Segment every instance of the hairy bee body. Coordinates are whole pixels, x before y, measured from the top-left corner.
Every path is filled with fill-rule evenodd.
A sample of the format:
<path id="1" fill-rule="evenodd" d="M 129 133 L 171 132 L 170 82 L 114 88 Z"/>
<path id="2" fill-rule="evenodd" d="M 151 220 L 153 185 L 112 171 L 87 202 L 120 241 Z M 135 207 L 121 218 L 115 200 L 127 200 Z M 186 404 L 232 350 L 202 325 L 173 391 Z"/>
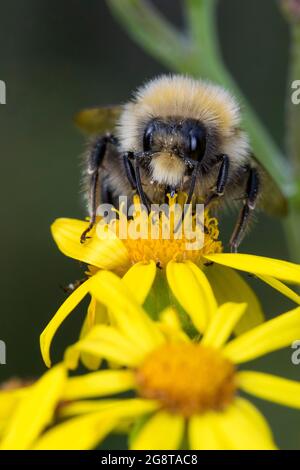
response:
<path id="1" fill-rule="evenodd" d="M 185 191 L 189 196 L 189 202 L 199 202 L 219 208 L 226 204 L 231 205 L 243 201 L 242 209 L 231 242 L 234 252 L 243 237 L 250 216 L 263 194 L 262 188 L 267 174 L 253 156 L 247 135 L 241 128 L 241 118 L 240 109 L 236 100 L 232 95 L 220 86 L 204 81 L 178 75 L 171 75 L 156 78 L 137 90 L 132 99 L 124 105 L 114 109 L 114 118 L 106 129 L 107 133 L 103 136 L 99 135 L 92 142 L 87 153 L 86 176 L 91 221 L 93 225 L 97 205 L 101 202 L 111 202 L 117 205 L 119 196 L 126 196 L 131 200 L 135 192 L 139 193 L 144 203 L 163 203 L 168 192 Z M 99 129 L 105 129 L 105 122 L 100 121 Z M 111 111 L 108 107 L 106 111 L 109 118 Z M 83 120 L 90 115 L 82 115 Z M 98 110 L 98 119 L 102 115 Z"/>

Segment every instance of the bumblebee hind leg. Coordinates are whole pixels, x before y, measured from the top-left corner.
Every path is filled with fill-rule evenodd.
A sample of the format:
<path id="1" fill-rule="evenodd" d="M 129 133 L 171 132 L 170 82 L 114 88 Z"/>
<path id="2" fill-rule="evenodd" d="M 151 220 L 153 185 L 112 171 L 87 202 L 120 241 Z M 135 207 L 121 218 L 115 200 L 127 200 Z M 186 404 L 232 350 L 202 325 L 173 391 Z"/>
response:
<path id="1" fill-rule="evenodd" d="M 243 206 L 240 212 L 237 222 L 230 240 L 230 248 L 232 253 L 237 253 L 238 248 L 243 239 L 245 235 L 246 229 L 250 220 L 252 214 L 256 206 L 257 199 L 259 192 L 260 181 L 258 173 L 255 168 L 247 167 L 248 175 L 246 191 L 246 195 Z"/>
<path id="2" fill-rule="evenodd" d="M 87 236 L 93 227 L 95 223 L 98 203 L 99 181 L 99 171 L 105 157 L 107 150 L 108 144 L 117 145 L 117 140 L 112 134 L 107 134 L 107 135 L 97 138 L 94 143 L 91 149 L 89 156 L 88 164 L 88 168 L 87 172 L 89 176 L 89 184 L 90 218 L 90 222 L 88 227 L 82 234 L 80 238 L 80 242 L 84 243 L 88 237 Z"/>

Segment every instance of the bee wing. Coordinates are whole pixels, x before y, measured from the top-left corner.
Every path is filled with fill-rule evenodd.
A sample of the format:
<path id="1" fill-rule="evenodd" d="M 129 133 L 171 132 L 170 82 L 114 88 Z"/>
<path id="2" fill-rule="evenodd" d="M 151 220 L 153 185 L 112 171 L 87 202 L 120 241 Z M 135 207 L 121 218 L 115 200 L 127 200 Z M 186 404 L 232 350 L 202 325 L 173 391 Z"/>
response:
<path id="1" fill-rule="evenodd" d="M 106 134 L 104 133 L 112 131 L 115 127 L 117 121 L 122 111 L 122 106 L 108 106 L 106 107 L 95 107 L 84 109 L 76 114 L 74 117 L 74 121 L 77 127 L 85 133 L 89 135 Z"/>
<path id="2" fill-rule="evenodd" d="M 268 214 L 282 217 L 286 215 L 288 211 L 288 202 L 286 198 L 277 184 L 262 164 L 258 161 L 256 157 L 251 155 L 255 162 L 255 166 L 258 168 L 259 172 L 262 182 L 262 193 L 259 206 Z"/>

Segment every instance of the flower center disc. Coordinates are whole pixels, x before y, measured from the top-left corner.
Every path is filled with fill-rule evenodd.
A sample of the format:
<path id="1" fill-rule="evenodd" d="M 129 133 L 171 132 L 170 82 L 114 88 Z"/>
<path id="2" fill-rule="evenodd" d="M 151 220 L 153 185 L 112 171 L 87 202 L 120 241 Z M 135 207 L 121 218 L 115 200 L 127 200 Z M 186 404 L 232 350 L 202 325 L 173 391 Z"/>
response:
<path id="1" fill-rule="evenodd" d="M 128 235 L 123 241 L 127 249 L 131 263 L 155 261 L 159 267 L 164 268 L 168 262 L 172 260 L 180 262 L 189 260 L 199 264 L 203 255 L 214 253 L 218 253 L 222 251 L 222 243 L 218 239 L 219 233 L 218 222 L 215 218 L 211 218 L 206 211 L 203 215 L 203 223 L 196 225 L 196 216 L 192 217 L 191 227 L 193 227 L 191 233 L 186 233 L 183 222 L 179 223 L 179 230 L 177 230 L 178 222 L 174 222 L 174 212 L 168 217 L 161 216 L 158 218 L 137 209 L 132 219 L 128 223 Z M 174 200 L 169 206 L 174 208 Z M 201 239 L 201 243 L 194 242 Z"/>
<path id="2" fill-rule="evenodd" d="M 233 400 L 236 389 L 235 378 L 235 369 L 233 364 L 221 355 L 217 350 L 197 344 L 189 343 L 167 344 L 156 350 L 149 355 L 136 373 L 139 394 L 145 398 L 159 400 L 164 408 L 172 412 L 177 412 L 187 417 L 210 410 L 219 410 L 224 408 Z"/>

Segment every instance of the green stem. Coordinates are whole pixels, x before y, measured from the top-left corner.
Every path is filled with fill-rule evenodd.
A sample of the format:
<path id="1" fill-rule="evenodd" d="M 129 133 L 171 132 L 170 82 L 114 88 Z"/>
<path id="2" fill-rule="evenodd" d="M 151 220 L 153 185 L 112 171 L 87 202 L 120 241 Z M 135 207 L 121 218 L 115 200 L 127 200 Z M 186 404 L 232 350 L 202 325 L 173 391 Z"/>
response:
<path id="1" fill-rule="evenodd" d="M 146 1 L 134 0 L 107 0 L 108 5 L 115 16 L 126 28 L 130 37 L 143 47 L 148 52 L 171 69 L 175 69 L 185 68 L 189 73 L 192 70 L 195 59 L 193 48 L 185 36 L 168 22 L 152 4 Z"/>
<path id="2" fill-rule="evenodd" d="M 294 90 L 292 88 L 292 82 L 300 80 L 300 22 L 291 25 L 291 44 L 290 61 L 289 86 L 287 100 L 287 148 L 296 177 L 299 182 L 300 179 L 300 105 L 293 103 L 291 94 Z"/>
<path id="3" fill-rule="evenodd" d="M 295 179 L 297 183 L 297 191 L 295 195 L 291 200 L 290 211 L 287 222 L 285 225 L 285 230 L 291 258 L 300 263 L 300 179 L 300 104 L 293 103 L 292 98 L 292 84 L 295 80 L 300 80 L 300 22 L 293 22 L 292 20 L 291 25 L 290 68 L 287 95 L 287 105 L 286 109 L 287 113 L 286 125 L 287 123 L 286 134 L 287 153 L 292 166 Z"/>

